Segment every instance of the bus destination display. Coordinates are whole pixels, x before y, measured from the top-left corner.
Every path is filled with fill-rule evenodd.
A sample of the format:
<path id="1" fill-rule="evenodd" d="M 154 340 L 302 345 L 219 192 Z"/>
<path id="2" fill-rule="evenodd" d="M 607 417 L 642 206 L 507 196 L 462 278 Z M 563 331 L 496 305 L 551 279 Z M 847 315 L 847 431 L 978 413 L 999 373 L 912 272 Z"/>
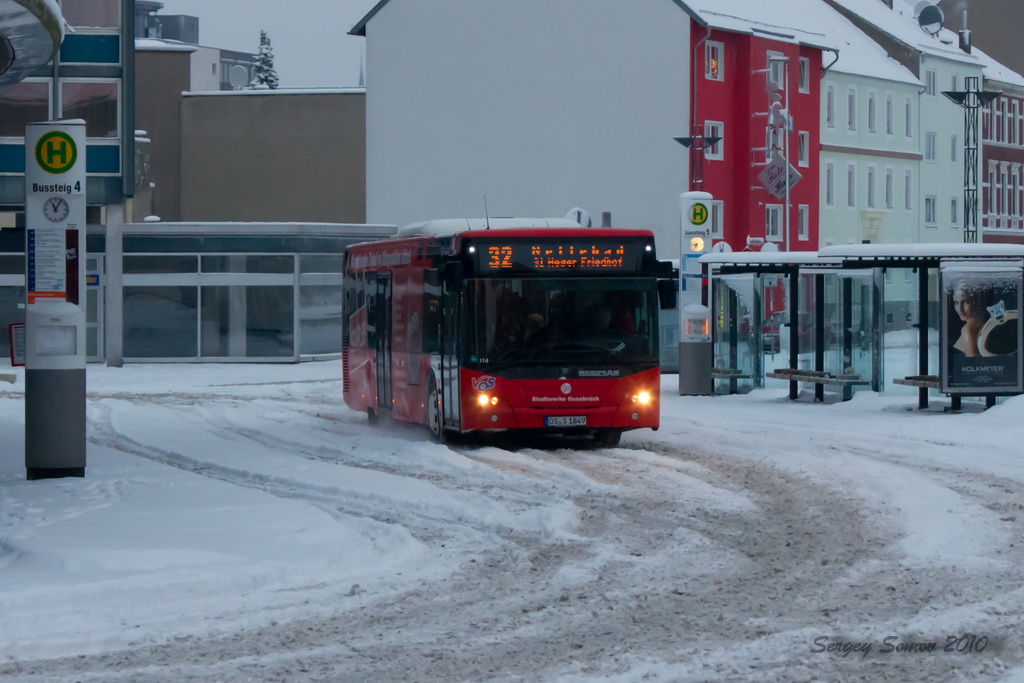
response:
<path id="1" fill-rule="evenodd" d="M 492 274 L 518 272 L 634 272 L 642 262 L 645 243 L 620 239 L 615 240 L 599 240 L 519 241 L 476 243 L 470 251 L 474 258 L 476 271 L 482 274 Z"/>

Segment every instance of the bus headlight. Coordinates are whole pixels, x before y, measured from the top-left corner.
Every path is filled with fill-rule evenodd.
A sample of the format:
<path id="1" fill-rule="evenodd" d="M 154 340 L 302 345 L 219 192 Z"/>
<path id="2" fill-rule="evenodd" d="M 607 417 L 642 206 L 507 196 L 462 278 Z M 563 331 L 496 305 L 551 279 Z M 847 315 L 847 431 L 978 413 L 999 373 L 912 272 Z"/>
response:
<path id="1" fill-rule="evenodd" d="M 632 397 L 633 402 L 644 406 L 649 405 L 653 402 L 653 398 L 649 391 L 640 391 Z"/>
<path id="2" fill-rule="evenodd" d="M 494 406 L 498 405 L 499 399 L 495 396 L 490 396 L 486 394 L 479 394 L 477 398 L 478 406 L 485 407 L 489 405 Z"/>

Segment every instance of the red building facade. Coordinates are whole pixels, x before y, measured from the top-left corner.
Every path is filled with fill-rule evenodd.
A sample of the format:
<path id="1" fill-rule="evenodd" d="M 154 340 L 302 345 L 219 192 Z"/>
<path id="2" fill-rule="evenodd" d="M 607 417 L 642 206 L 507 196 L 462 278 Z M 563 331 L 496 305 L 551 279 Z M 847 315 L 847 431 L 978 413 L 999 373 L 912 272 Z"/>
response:
<path id="1" fill-rule="evenodd" d="M 751 245 L 756 251 L 760 240 L 776 244 L 781 251 L 815 250 L 818 246 L 820 114 L 821 49 L 767 38 L 761 36 L 707 28 L 691 23 L 693 52 L 692 107 L 693 136 L 720 137 L 721 141 L 707 147 L 691 168 L 691 189 L 709 192 L 715 197 L 714 242 L 725 241 L 737 252 Z M 776 156 L 785 158 L 801 177 L 790 189 L 787 197 L 773 196 L 759 177 L 774 160 L 780 187 L 785 185 L 784 167 Z"/>
<path id="2" fill-rule="evenodd" d="M 979 169 L 979 225 L 983 242 L 1024 244 L 1024 88 L 1003 83 L 988 81 L 984 90 L 1002 91 L 1001 95 L 981 111 L 982 133 L 981 165 Z"/>

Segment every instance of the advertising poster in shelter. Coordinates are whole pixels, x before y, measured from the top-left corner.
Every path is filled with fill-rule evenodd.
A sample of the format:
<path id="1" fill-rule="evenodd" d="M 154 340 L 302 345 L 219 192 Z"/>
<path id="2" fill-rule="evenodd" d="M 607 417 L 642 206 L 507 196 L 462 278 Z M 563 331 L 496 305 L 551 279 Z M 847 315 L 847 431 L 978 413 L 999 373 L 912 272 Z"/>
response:
<path id="1" fill-rule="evenodd" d="M 1020 360 L 1022 339 L 1022 320 L 1020 312 L 1022 270 L 1019 266 L 980 265 L 976 264 L 943 266 L 941 273 L 943 312 L 942 336 L 940 340 L 943 370 L 941 378 L 942 390 L 949 393 L 980 394 L 1018 393 L 1023 390 Z"/>

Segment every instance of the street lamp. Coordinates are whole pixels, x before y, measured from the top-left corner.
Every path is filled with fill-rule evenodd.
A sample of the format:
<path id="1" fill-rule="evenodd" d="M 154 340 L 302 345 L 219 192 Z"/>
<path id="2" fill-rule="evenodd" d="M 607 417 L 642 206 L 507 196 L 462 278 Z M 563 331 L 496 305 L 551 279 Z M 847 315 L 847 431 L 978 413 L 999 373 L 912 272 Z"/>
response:
<path id="1" fill-rule="evenodd" d="M 964 243 L 978 243 L 978 174 L 979 156 L 978 133 L 978 110 L 995 100 L 1002 93 L 998 91 L 981 91 L 980 86 L 980 78 L 975 76 L 965 78 L 965 91 L 948 91 L 942 92 L 946 97 L 963 108 L 965 113 L 964 136 Z"/>
<path id="2" fill-rule="evenodd" d="M 691 190 L 696 191 L 702 189 L 703 181 L 703 164 L 705 152 L 722 140 L 722 136 L 704 136 L 695 123 L 695 135 L 690 137 L 675 137 L 674 140 L 690 150 L 690 174 Z"/>

